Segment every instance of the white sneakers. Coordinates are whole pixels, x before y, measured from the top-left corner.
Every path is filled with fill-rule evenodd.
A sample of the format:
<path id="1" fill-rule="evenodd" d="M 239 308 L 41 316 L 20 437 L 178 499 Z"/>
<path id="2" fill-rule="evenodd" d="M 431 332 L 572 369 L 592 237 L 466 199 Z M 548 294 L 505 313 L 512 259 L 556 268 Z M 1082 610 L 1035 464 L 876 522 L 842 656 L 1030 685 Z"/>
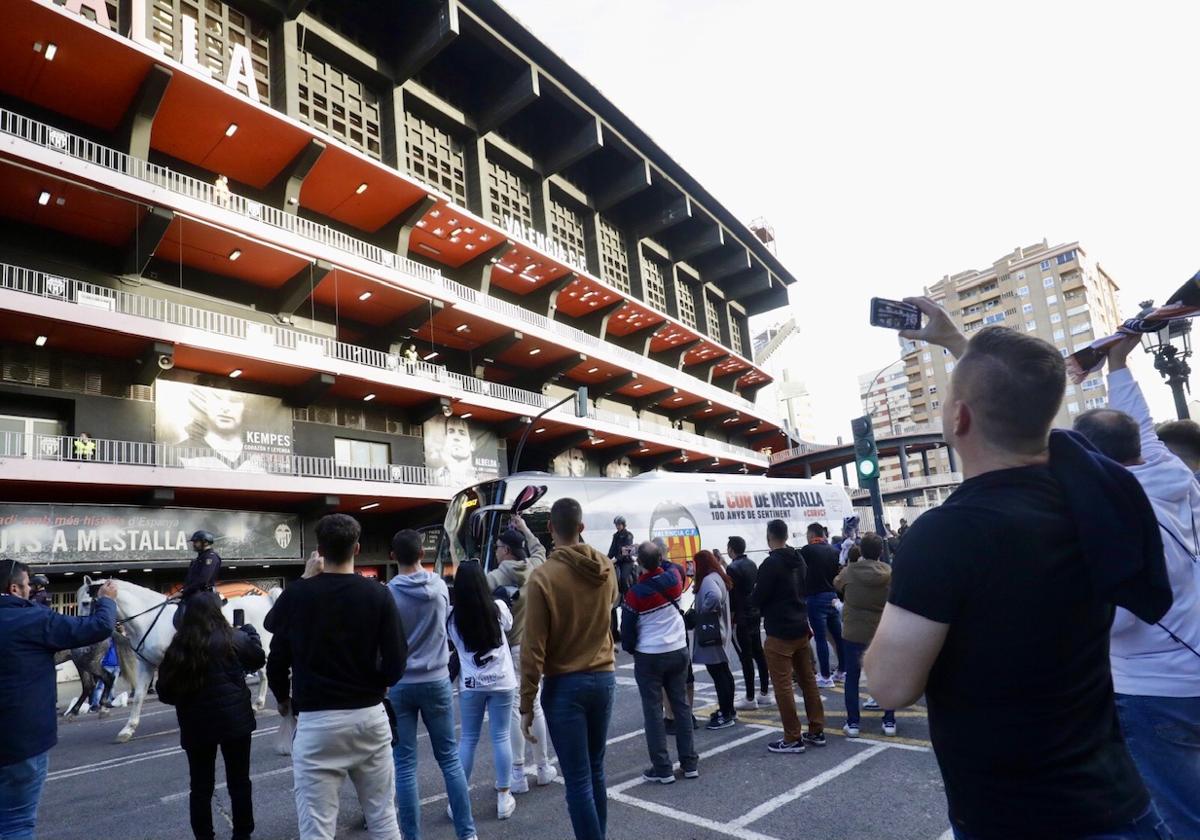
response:
<path id="1" fill-rule="evenodd" d="M 510 783 L 510 791 L 514 794 L 521 794 L 528 793 L 529 789 L 529 783 L 523 767 L 514 766 L 511 776 Z"/>
<path id="2" fill-rule="evenodd" d="M 860 727 L 856 724 L 850 724 L 848 723 L 843 726 L 844 735 L 848 738 L 858 738 L 860 735 Z"/>
<path id="3" fill-rule="evenodd" d="M 538 765 L 537 770 L 537 786 L 545 786 L 551 784 L 558 778 L 558 771 L 553 765 L 549 764 Z"/>
<path id="4" fill-rule="evenodd" d="M 885 722 L 882 727 L 883 734 L 886 736 L 895 736 L 897 733 L 896 723 L 892 722 Z"/>
<path id="5" fill-rule="evenodd" d="M 843 671 L 836 671 L 833 676 L 835 683 L 842 684 L 846 681 L 846 673 Z"/>
<path id="6" fill-rule="evenodd" d="M 743 698 L 736 703 L 735 709 L 739 711 L 749 711 L 758 709 L 759 705 L 756 700 Z"/>
<path id="7" fill-rule="evenodd" d="M 508 791 L 497 792 L 497 819 L 504 820 L 510 818 L 515 811 L 517 804 L 513 795 Z"/>
<path id="8" fill-rule="evenodd" d="M 756 702 L 758 708 L 767 708 L 775 705 L 775 701 L 773 696 L 763 694 L 759 696 Z"/>
<path id="9" fill-rule="evenodd" d="M 816 684 L 818 688 L 831 688 L 835 687 L 835 682 L 832 677 L 822 676 L 818 674 L 816 680 Z"/>

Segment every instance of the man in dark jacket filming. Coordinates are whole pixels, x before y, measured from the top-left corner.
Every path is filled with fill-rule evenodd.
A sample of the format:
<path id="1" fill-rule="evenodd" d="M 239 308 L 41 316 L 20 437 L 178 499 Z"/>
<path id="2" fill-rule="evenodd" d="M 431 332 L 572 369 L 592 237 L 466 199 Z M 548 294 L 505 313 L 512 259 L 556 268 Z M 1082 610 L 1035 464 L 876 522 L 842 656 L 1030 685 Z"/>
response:
<path id="1" fill-rule="evenodd" d="M 49 751 L 57 743 L 55 652 L 97 643 L 111 636 L 116 620 L 116 584 L 110 580 L 101 585 L 90 616 L 69 617 L 31 603 L 28 565 L 8 558 L 0 560 L 0 639 L 4 640 L 4 656 L 0 658 L 0 709 L 4 709 L 5 735 L 0 741 L 0 838 L 34 837 L 39 799 L 46 778 Z"/>
<path id="2" fill-rule="evenodd" d="M 763 646 L 784 730 L 784 738 L 767 745 L 770 751 L 780 753 L 804 753 L 807 745 L 825 746 L 823 703 L 818 690 L 809 642 L 811 636 L 804 596 L 805 562 L 798 552 L 787 544 L 788 528 L 786 521 L 776 519 L 767 524 L 767 540 L 770 553 L 760 568 L 751 600 L 763 617 L 767 639 Z M 792 688 L 794 674 L 797 678 L 802 690 L 809 732 L 804 733 L 797 713 Z"/>

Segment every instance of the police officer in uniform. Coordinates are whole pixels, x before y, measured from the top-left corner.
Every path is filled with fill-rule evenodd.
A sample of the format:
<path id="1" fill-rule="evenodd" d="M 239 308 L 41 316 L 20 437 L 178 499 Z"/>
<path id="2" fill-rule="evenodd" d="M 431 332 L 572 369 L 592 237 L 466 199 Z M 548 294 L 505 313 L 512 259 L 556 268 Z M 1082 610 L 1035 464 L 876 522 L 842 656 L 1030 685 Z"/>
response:
<path id="1" fill-rule="evenodd" d="M 33 593 L 29 600 L 37 604 L 50 608 L 51 606 L 51 595 L 48 590 L 49 582 L 45 574 L 35 574 L 30 577 L 30 584 Z"/>
<path id="2" fill-rule="evenodd" d="M 190 538 L 197 555 L 188 568 L 183 587 L 179 594 L 180 607 L 176 612 L 174 624 L 177 628 L 190 600 L 195 597 L 216 597 L 214 590 L 218 581 L 222 560 L 213 547 L 214 537 L 209 531 L 197 530 Z"/>

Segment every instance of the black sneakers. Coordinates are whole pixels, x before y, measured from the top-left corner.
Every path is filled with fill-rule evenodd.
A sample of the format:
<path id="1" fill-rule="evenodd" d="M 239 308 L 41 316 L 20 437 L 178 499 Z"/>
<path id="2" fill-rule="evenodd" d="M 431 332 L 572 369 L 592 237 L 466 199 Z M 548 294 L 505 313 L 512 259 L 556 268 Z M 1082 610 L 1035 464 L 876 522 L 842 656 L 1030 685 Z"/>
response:
<path id="1" fill-rule="evenodd" d="M 819 747 L 823 747 L 827 745 L 826 737 L 823 732 L 817 733 L 807 733 L 807 732 L 802 735 L 802 739 L 805 744 Z"/>
<path id="2" fill-rule="evenodd" d="M 805 744 L 799 741 L 795 742 L 790 742 L 782 739 L 777 741 L 772 742 L 767 745 L 769 751 L 774 753 L 795 754 L 805 753 L 806 749 Z"/>
<path id="3" fill-rule="evenodd" d="M 726 717 L 720 711 L 711 714 L 709 721 L 706 725 L 706 729 L 715 731 L 731 727 L 736 724 L 736 716 L 732 717 Z"/>
<path id="4" fill-rule="evenodd" d="M 649 782 L 654 782 L 666 785 L 675 783 L 676 778 L 673 772 L 669 771 L 659 771 L 652 767 L 644 771 L 642 775 L 643 780 Z"/>

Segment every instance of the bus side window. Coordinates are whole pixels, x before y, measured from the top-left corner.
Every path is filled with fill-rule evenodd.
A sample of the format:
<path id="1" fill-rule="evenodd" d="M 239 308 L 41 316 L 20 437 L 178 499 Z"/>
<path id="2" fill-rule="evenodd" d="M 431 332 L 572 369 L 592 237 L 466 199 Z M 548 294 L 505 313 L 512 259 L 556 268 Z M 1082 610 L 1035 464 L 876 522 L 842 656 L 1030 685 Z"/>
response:
<path id="1" fill-rule="evenodd" d="M 549 531 L 549 508 L 538 506 L 525 512 L 522 517 L 529 528 L 542 543 L 548 553 L 552 547 L 552 540 Z"/>

